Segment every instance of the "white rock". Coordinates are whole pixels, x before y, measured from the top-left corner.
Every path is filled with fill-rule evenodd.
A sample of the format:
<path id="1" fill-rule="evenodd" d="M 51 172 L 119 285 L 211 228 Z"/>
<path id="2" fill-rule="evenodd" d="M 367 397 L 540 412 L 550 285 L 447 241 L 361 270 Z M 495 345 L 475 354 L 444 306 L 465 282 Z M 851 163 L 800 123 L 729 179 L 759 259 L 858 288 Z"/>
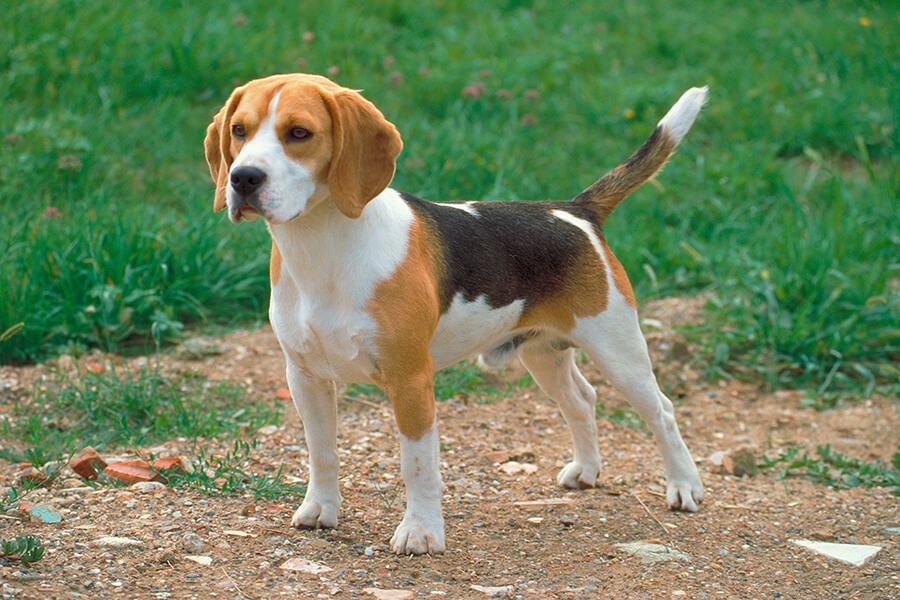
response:
<path id="1" fill-rule="evenodd" d="M 862 566 L 865 564 L 881 550 L 881 546 L 849 544 L 843 544 L 797 539 L 789 540 L 796 545 L 807 548 L 815 553 L 832 558 L 856 566 Z"/>
<path id="2" fill-rule="evenodd" d="M 406 600 L 414 597 L 414 592 L 407 590 L 390 589 L 366 588 L 362 591 L 372 595 L 378 600 Z"/>
<path id="3" fill-rule="evenodd" d="M 206 566 L 210 565 L 212 562 L 212 558 L 208 556 L 199 556 L 187 555 L 183 557 L 188 560 L 192 561 L 198 564 Z"/>
<path id="4" fill-rule="evenodd" d="M 690 560 L 689 556 L 683 552 L 677 550 L 662 544 L 649 543 L 641 541 L 615 544 L 615 546 L 627 553 L 641 558 L 645 562 L 660 562 L 672 560 Z"/>
<path id="5" fill-rule="evenodd" d="M 110 536 L 106 536 L 94 540 L 93 544 L 98 546 L 115 547 L 141 546 L 145 545 L 142 541 L 129 538 Z"/>
<path id="6" fill-rule="evenodd" d="M 306 559 L 297 557 L 288 560 L 280 566 L 281 569 L 308 574 L 315 575 L 332 571 L 333 569 L 327 566 L 310 561 Z"/>
<path id="7" fill-rule="evenodd" d="M 162 491 L 166 489 L 166 485 L 160 482 L 148 481 L 135 482 L 129 488 L 140 493 L 154 493 Z"/>
<path id="8" fill-rule="evenodd" d="M 475 584 L 470 587 L 475 590 L 483 593 L 491 597 L 511 597 L 514 592 L 514 588 L 512 585 L 492 587 L 493 586 L 483 586 Z"/>

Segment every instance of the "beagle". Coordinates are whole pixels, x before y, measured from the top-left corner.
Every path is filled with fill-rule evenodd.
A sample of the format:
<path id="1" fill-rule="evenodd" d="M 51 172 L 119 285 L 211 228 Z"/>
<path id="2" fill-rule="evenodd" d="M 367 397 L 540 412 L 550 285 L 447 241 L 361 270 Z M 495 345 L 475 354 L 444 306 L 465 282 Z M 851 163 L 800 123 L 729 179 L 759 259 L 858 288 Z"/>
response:
<path id="1" fill-rule="evenodd" d="M 291 521 L 298 528 L 336 527 L 340 505 L 335 382 L 377 384 L 390 397 L 399 429 L 401 470 L 408 494 L 405 513 L 391 540 L 391 549 L 398 554 L 437 553 L 445 549 L 439 450 L 433 388 L 433 372 L 473 355 L 494 368 L 517 356 L 544 392 L 558 403 L 574 439 L 573 459 L 558 473 L 558 483 L 567 488 L 595 487 L 600 469 L 595 412 L 596 392 L 577 369 L 574 349 L 581 347 L 649 425 L 662 452 L 667 476 L 666 502 L 673 509 L 696 511 L 704 493 L 699 474 L 678 430 L 672 404 L 658 387 L 639 326 L 634 296 L 626 274 L 607 244 L 601 227 L 616 205 L 664 166 L 705 103 L 706 87 L 686 91 L 634 155 L 568 202 L 429 202 L 388 187 L 403 143 L 396 128 L 364 97 L 321 76 L 297 74 L 266 77 L 236 88 L 207 129 L 204 150 L 215 186 L 213 210 L 227 209 L 231 222 L 264 218 L 272 238 L 270 322 L 285 354 L 287 382 L 304 426 L 310 457 L 308 492 Z"/>

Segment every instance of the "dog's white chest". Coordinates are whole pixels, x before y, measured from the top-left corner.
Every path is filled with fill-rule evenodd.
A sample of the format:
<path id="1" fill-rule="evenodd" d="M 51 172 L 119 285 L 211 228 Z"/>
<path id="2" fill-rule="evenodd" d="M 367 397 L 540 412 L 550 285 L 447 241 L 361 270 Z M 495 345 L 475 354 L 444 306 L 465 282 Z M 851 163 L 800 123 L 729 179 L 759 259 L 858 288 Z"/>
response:
<path id="1" fill-rule="evenodd" d="M 270 312 L 270 321 L 286 355 L 306 373 L 317 378 L 330 379 L 346 382 L 369 383 L 375 368 L 369 348 L 374 337 L 375 325 L 364 312 L 344 309 L 340 306 L 335 306 L 311 296 L 303 296 L 286 289 L 282 297 L 275 299 L 277 292 L 273 294 L 273 302 Z"/>

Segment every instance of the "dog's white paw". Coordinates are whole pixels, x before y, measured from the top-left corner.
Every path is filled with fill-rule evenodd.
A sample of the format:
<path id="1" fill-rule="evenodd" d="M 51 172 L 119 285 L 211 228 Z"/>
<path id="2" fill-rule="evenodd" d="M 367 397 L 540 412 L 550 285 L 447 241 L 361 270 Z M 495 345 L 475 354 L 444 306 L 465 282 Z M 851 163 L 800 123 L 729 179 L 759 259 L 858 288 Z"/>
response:
<path id="1" fill-rule="evenodd" d="M 697 475 L 693 476 L 681 479 L 670 479 L 667 484 L 666 500 L 668 505 L 671 510 L 679 510 L 689 512 L 695 512 L 699 510 L 699 504 L 702 502 L 704 493 L 702 483 Z"/>
<path id="2" fill-rule="evenodd" d="M 339 507 L 337 503 L 331 502 L 319 502 L 307 497 L 293 515 L 291 523 L 293 527 L 309 529 L 324 528 L 333 528 L 337 527 Z"/>
<path id="3" fill-rule="evenodd" d="M 434 554 L 445 551 L 445 544 L 443 527 L 427 528 L 423 523 L 406 523 L 406 518 L 395 531 L 390 543 L 393 553 L 404 555 L 417 554 Z"/>
<path id="4" fill-rule="evenodd" d="M 557 480 L 562 487 L 574 489 L 586 489 L 595 487 L 599 475 L 600 469 L 598 465 L 591 465 L 573 461 L 568 464 L 558 473 Z"/>

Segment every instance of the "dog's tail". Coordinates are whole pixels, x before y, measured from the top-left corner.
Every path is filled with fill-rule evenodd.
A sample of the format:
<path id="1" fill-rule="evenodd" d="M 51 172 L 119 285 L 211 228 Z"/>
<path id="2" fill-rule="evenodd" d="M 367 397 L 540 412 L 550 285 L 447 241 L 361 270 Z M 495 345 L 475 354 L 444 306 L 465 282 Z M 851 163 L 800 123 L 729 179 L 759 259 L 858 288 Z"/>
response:
<path id="1" fill-rule="evenodd" d="M 692 88 L 685 92 L 659 123 L 651 135 L 630 158 L 606 174 L 571 201 L 576 204 L 588 207 L 595 213 L 601 225 L 621 201 L 629 195 L 660 170 L 691 127 L 706 100 L 707 86 L 700 88 Z"/>

